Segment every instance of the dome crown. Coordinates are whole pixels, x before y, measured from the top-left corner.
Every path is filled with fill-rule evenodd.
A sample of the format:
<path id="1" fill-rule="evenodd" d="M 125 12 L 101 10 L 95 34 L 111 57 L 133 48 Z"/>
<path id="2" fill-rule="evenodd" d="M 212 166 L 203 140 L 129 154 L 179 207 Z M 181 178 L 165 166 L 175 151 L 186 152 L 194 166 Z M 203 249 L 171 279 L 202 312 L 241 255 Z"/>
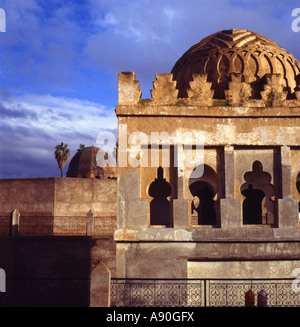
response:
<path id="1" fill-rule="evenodd" d="M 228 87 L 228 83 L 231 79 L 231 74 L 242 74 L 242 80 L 251 84 L 253 97 L 254 98 L 260 97 L 260 92 L 264 83 L 264 76 L 267 74 L 281 74 L 281 82 L 290 95 L 293 93 L 297 85 L 296 78 L 300 72 L 300 66 L 297 60 L 283 48 L 279 46 L 273 41 L 256 33 L 247 30 L 235 29 L 221 31 L 213 34 L 203 39 L 198 43 L 193 46 L 177 61 L 172 70 L 173 78 L 177 83 L 177 87 L 179 91 L 179 97 L 187 97 L 187 90 L 190 86 L 189 84 L 193 79 L 193 74 L 207 74 L 207 81 L 212 83 L 212 88 L 214 91 L 214 98 L 225 98 L 224 92 Z"/>

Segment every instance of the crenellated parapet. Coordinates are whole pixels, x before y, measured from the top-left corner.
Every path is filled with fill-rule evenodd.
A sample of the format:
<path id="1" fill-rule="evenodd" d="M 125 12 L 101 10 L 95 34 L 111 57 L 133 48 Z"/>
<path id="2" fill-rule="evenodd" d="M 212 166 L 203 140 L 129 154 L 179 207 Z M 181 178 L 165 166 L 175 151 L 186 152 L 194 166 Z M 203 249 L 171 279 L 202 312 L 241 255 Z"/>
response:
<path id="1" fill-rule="evenodd" d="M 282 77 L 281 74 L 268 74 L 266 75 L 265 76 L 266 80 L 266 84 L 264 86 L 264 91 L 261 91 L 261 95 L 264 102 L 267 107 L 285 106 L 288 105 L 287 98 L 288 92 L 284 90 L 284 85 L 282 81 Z"/>
<path id="2" fill-rule="evenodd" d="M 226 98 L 218 98 L 212 86 L 212 83 L 208 81 L 208 74 L 193 74 L 193 79 L 189 84 L 187 91 L 187 97 L 180 98 L 176 83 L 172 74 L 156 74 L 156 79 L 153 83 L 153 88 L 150 92 L 152 98 L 146 99 L 141 99 L 141 90 L 133 72 L 126 72 L 124 73 L 119 73 L 119 106 L 127 106 L 145 105 L 157 107 L 159 105 L 177 107 L 184 106 L 187 108 L 199 108 L 220 107 L 233 108 L 237 107 L 254 108 L 273 108 L 277 107 L 294 108 L 300 107 L 300 94 L 299 83 L 295 81 L 297 86 L 292 96 L 286 89 L 283 82 L 284 78 L 281 74 L 266 74 L 259 85 L 252 82 L 247 81 L 242 73 L 231 73 L 228 88 L 224 92 Z"/>
<path id="3" fill-rule="evenodd" d="M 155 104 L 166 104 L 171 105 L 176 103 L 178 98 L 178 91 L 176 88 L 176 81 L 173 81 L 173 75 L 171 74 L 156 74 L 156 80 L 153 84 L 154 88 L 151 92 L 152 99 Z"/>
<path id="4" fill-rule="evenodd" d="M 120 72 L 119 75 L 118 96 L 118 104 L 120 105 L 137 104 L 139 101 L 141 97 L 142 93 L 139 87 L 139 83 L 135 78 L 135 73 L 131 72 Z"/>
<path id="5" fill-rule="evenodd" d="M 247 102 L 251 97 L 252 91 L 250 83 L 247 83 L 243 81 L 243 75 L 240 73 L 232 73 L 231 76 L 231 80 L 228 84 L 229 89 L 225 91 L 226 100 L 228 101 L 229 105 L 237 105 L 239 106 L 247 103 Z"/>
<path id="6" fill-rule="evenodd" d="M 211 105 L 214 92 L 214 91 L 211 87 L 212 82 L 207 82 L 207 74 L 193 74 L 193 81 L 190 82 L 190 87 L 187 91 L 188 97 L 192 105 Z"/>

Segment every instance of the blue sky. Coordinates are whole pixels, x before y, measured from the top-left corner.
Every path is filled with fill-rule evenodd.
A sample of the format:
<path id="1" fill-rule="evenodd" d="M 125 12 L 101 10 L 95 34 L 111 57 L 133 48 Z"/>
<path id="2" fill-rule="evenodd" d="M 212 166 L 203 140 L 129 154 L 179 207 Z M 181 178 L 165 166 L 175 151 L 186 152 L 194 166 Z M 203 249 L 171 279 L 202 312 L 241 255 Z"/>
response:
<path id="1" fill-rule="evenodd" d="M 61 142 L 68 143 L 73 157 L 79 144 L 96 145 L 97 134 L 105 130 L 116 133 L 117 125 L 114 109 L 117 104 L 118 71 L 134 71 L 142 89 L 143 97 L 150 97 L 150 92 L 156 73 L 169 73 L 177 60 L 186 50 L 206 36 L 223 29 L 237 28 L 248 29 L 268 37 L 300 59 L 300 33 L 292 32 L 291 25 L 295 17 L 291 16 L 292 10 L 300 6 L 300 2 L 291 0 L 104 0 L 0 0 L 0 7 L 6 11 L 6 32 L 0 34 L 0 178 L 16 178 L 61 176 L 53 154 L 55 145 Z"/>

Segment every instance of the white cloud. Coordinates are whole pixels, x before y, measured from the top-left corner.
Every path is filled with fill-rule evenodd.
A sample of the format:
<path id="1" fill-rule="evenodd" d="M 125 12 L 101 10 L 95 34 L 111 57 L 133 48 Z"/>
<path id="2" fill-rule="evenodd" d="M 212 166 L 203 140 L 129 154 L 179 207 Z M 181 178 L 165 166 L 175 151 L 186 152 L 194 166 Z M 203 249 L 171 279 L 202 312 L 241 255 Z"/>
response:
<path id="1" fill-rule="evenodd" d="M 97 135 L 104 130 L 109 131 L 116 135 L 117 121 L 115 114 L 114 108 L 109 108 L 103 105 L 84 100 L 62 97 L 57 97 L 50 95 L 41 95 L 28 94 L 21 96 L 11 96 L 8 100 L 3 100 L 0 104 L 0 112 L 1 116 L 0 129 L 1 146 L 0 147 L 0 178 L 11 177 L 44 177 L 60 175 L 53 154 L 55 145 L 61 142 L 67 143 L 71 151 L 71 158 L 75 153 L 80 144 L 84 144 L 87 146 L 96 145 Z M 12 153 L 9 161 L 5 160 L 7 149 L 11 149 Z"/>
<path id="2" fill-rule="evenodd" d="M 85 100 L 61 97 L 57 97 L 50 95 L 37 95 L 28 94 L 24 95 L 11 97 L 8 101 L 3 101 L 2 105 L 8 110 L 17 110 L 19 107 L 30 119 L 24 119 L 24 117 L 4 117 L 2 123 L 12 124 L 15 128 L 19 127 L 38 128 L 43 129 L 47 133 L 52 134 L 52 133 L 73 132 L 79 131 L 87 134 L 94 135 L 104 128 L 112 129 L 116 128 L 116 116 L 113 108 L 108 108 L 104 105 L 98 104 Z M 31 119 L 34 115 L 37 119 Z"/>

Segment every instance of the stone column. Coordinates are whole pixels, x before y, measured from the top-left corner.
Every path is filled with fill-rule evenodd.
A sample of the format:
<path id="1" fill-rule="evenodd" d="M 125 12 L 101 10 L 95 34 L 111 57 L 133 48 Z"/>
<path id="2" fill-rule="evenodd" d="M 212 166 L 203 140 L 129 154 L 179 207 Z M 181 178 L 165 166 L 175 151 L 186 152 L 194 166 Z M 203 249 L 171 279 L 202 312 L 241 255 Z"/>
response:
<path id="1" fill-rule="evenodd" d="M 242 207 L 240 199 L 235 199 L 234 194 L 235 165 L 234 162 L 234 147 L 226 145 L 224 149 L 225 173 L 225 199 L 221 199 L 220 203 L 221 211 L 221 228 L 238 228 L 242 226 Z"/>
<path id="2" fill-rule="evenodd" d="M 177 187 L 177 199 L 173 199 L 173 217 L 174 221 L 173 222 L 174 228 L 188 228 L 189 226 L 189 201 L 186 199 L 184 199 L 184 174 L 183 161 L 179 160 L 179 156 L 182 156 L 182 153 L 179 153 L 180 150 L 178 146 L 177 153 L 178 174 Z"/>
<path id="3" fill-rule="evenodd" d="M 297 200 L 293 199 L 292 196 L 291 173 L 291 152 L 290 147 L 286 146 L 281 146 L 281 155 L 282 177 L 282 199 L 278 199 L 278 227 L 290 227 L 297 228 L 299 224 L 298 221 L 298 211 Z"/>
<path id="4" fill-rule="evenodd" d="M 185 177 L 182 176 L 178 177 L 178 198 L 173 200 L 173 210 L 174 210 L 173 214 L 174 220 L 174 228 L 188 228 L 189 226 L 189 202 L 188 200 L 183 198 L 183 192 L 184 178 Z M 183 190 L 179 192 L 179 189 Z"/>
<path id="5" fill-rule="evenodd" d="M 119 176 L 118 185 L 118 191 L 117 214 L 117 227 L 120 228 L 134 228 L 132 229 L 146 228 L 148 227 L 148 223 L 147 219 L 148 215 L 148 199 L 141 199 L 141 195 L 140 188 L 141 190 L 140 175 L 140 169 L 132 169 L 123 173 Z"/>

